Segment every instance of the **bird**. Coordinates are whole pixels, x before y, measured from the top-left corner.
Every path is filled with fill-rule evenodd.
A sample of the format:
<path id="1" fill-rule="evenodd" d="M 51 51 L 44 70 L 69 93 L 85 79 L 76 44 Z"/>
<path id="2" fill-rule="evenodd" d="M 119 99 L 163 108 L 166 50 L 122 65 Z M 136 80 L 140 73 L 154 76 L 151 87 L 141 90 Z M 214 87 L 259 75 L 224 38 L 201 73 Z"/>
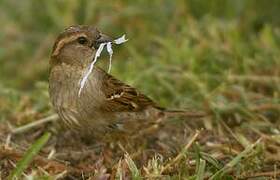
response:
<path id="1" fill-rule="evenodd" d="M 78 132 L 81 135 L 91 137 L 101 137 L 118 132 L 130 135 L 138 132 L 144 128 L 149 126 L 158 120 L 164 118 L 182 116 L 191 118 L 204 116 L 204 113 L 194 113 L 182 110 L 169 110 L 160 106 L 148 97 L 136 89 L 119 80 L 106 72 L 98 66 L 94 66 L 80 95 L 78 95 L 81 81 L 94 57 L 99 45 L 102 43 L 112 42 L 113 38 L 99 31 L 95 26 L 87 25 L 74 25 L 67 28 L 59 34 L 54 44 L 49 63 L 50 64 L 49 79 L 49 93 L 52 105 L 59 116 L 63 125 L 71 130 Z"/>

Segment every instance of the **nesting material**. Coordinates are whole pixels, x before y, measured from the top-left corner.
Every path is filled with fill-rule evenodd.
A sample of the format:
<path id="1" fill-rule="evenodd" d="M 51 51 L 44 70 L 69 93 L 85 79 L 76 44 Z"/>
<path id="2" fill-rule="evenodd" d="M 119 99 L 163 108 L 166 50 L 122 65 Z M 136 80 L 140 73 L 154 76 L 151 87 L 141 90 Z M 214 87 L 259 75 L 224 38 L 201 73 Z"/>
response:
<path id="1" fill-rule="evenodd" d="M 101 53 L 105 46 L 106 46 L 107 51 L 109 55 L 109 64 L 108 73 L 110 73 L 112 64 L 112 57 L 113 53 L 112 44 L 113 43 L 118 45 L 123 43 L 129 40 L 125 38 L 125 35 L 124 35 L 119 38 L 115 39 L 114 41 L 105 43 L 101 43 L 95 54 L 94 58 L 88 69 L 88 70 L 85 74 L 80 82 L 80 88 L 78 93 L 79 97 L 86 83 L 88 78 L 92 71 L 94 66 L 97 61 L 98 58 L 100 57 Z"/>

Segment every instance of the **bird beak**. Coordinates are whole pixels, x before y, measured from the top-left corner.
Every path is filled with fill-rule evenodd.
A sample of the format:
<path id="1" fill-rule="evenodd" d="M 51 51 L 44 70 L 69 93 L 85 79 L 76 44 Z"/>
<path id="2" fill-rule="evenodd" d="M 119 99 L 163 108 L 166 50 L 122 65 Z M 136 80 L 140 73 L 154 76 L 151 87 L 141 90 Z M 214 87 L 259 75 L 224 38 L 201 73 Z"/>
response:
<path id="1" fill-rule="evenodd" d="M 99 39 L 96 40 L 97 43 L 103 43 L 112 42 L 113 40 L 114 39 L 109 36 L 105 34 L 101 33 L 99 34 L 101 35 Z"/>

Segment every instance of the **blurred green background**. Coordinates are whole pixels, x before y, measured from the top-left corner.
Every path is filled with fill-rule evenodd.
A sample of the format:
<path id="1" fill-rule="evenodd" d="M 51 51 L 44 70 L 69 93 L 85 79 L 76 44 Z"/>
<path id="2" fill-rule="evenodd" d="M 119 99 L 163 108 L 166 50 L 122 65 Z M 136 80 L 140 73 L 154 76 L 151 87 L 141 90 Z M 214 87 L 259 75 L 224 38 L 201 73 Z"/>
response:
<path id="1" fill-rule="evenodd" d="M 111 0 L 105 1 L 79 0 L 0 0 L 0 20 L 2 28 L 0 32 L 0 110 L 2 120 L 15 113 L 27 112 L 29 120 L 41 113 L 51 113 L 48 98 L 48 62 L 53 43 L 58 33 L 69 25 L 78 24 L 96 25 L 100 30 L 116 38 L 125 33 L 130 40 L 125 44 L 114 48 L 112 75 L 138 88 L 164 106 L 179 107 L 207 107 L 211 109 L 217 109 L 227 107 L 233 103 L 238 106 L 245 106 L 249 103 L 253 103 L 249 97 L 258 94 L 257 103 L 261 101 L 279 103 L 280 51 L 280 33 L 279 24 L 280 0 L 213 0 L 209 1 L 201 0 L 157 0 L 153 1 L 143 0 Z M 107 68 L 108 55 L 104 53 L 99 63 Z M 236 91 L 240 98 L 236 99 L 234 95 Z"/>

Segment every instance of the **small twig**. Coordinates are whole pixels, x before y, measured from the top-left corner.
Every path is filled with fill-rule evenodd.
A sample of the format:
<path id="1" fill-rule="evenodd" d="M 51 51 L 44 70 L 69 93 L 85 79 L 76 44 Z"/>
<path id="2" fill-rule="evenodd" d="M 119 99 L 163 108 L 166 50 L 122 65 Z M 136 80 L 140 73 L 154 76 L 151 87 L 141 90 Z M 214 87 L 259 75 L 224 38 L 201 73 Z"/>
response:
<path id="1" fill-rule="evenodd" d="M 180 153 L 169 163 L 165 166 L 163 166 L 160 172 L 161 175 L 164 172 L 177 162 L 181 160 L 184 156 L 185 152 L 190 148 L 199 135 L 200 133 L 200 131 L 196 131 L 196 132 L 185 147 L 182 149 L 181 153 Z"/>
<path id="2" fill-rule="evenodd" d="M 127 152 L 123 146 L 119 141 L 117 144 L 121 150 L 125 153 L 127 153 Z"/>
<path id="3" fill-rule="evenodd" d="M 11 139 L 11 134 L 8 134 L 8 135 L 5 142 L 5 146 L 4 146 L 6 149 L 10 147 Z"/>
<path id="4" fill-rule="evenodd" d="M 58 120 L 58 115 L 56 114 L 52 114 L 54 115 L 48 116 L 48 117 L 37 120 L 25 125 L 11 130 L 11 134 L 17 134 L 25 132 L 28 130 L 46 123 L 51 122 Z"/>
<path id="5" fill-rule="evenodd" d="M 56 149 L 54 148 L 52 148 L 47 158 L 48 159 L 52 159 L 53 158 L 55 153 L 56 153 Z"/>
<path id="6" fill-rule="evenodd" d="M 67 174 L 67 170 L 65 170 L 60 173 L 54 176 L 56 177 L 53 179 L 61 179 Z M 84 179 L 84 178 L 83 177 L 83 179 Z"/>

